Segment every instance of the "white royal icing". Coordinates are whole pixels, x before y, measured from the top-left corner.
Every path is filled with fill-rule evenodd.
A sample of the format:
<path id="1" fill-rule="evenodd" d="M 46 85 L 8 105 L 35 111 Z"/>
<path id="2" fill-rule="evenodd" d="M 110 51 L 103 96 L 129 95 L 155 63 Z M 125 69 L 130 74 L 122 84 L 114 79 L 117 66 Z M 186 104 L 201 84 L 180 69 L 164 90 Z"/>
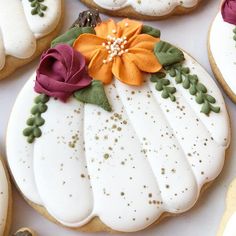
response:
<path id="1" fill-rule="evenodd" d="M 112 84 L 105 87 L 108 98 L 113 108 L 113 112 L 107 112 L 97 106 L 80 103 L 71 97 L 66 104 L 54 99 L 49 99 L 47 112 L 43 114 L 46 122 L 42 128 L 43 135 L 32 144 L 28 143 L 22 133 L 36 94 L 33 90 L 35 75 L 28 81 L 18 96 L 11 115 L 7 135 L 7 153 L 9 165 L 18 186 L 26 198 L 33 202 L 44 206 L 51 215 L 65 226 L 76 227 L 84 225 L 97 215 L 103 223 L 114 230 L 129 232 L 141 230 L 147 227 L 158 219 L 164 212 L 175 213 L 181 213 L 191 208 L 198 199 L 202 186 L 217 177 L 221 171 L 224 163 L 225 153 L 230 141 L 229 121 L 224 101 L 219 89 L 204 69 L 186 54 L 186 60 L 185 65 L 191 69 L 192 73 L 197 74 L 215 98 L 222 111 L 218 114 L 212 112 L 209 117 L 200 112 L 200 107 L 189 93 L 181 85 L 177 85 L 176 102 L 162 98 L 159 92 L 155 90 L 155 85 L 148 80 L 141 87 L 134 87 L 128 86 L 116 80 Z"/>
<path id="2" fill-rule="evenodd" d="M 6 54 L 18 58 L 23 59 L 28 58 L 32 56 L 36 50 L 36 40 L 43 37 L 47 35 L 55 29 L 59 22 L 61 15 L 61 0 L 46 0 L 42 3 L 48 7 L 43 18 L 38 15 L 32 15 L 31 12 L 32 9 L 30 0 L 7 0 L 0 0 L 0 70 L 4 67 Z"/>
<path id="3" fill-rule="evenodd" d="M 135 11 L 139 13 L 144 15 L 157 16 L 161 16 L 166 15 L 172 12 L 176 7 L 181 6 L 187 8 L 191 8 L 197 5 L 199 1 L 200 0 L 93 0 L 94 2 L 103 8 L 115 11 L 129 6 L 133 7 Z"/>
<path id="4" fill-rule="evenodd" d="M 236 213 L 234 213 L 230 218 L 226 225 L 225 229 L 222 236 L 235 236 L 236 234 L 236 226 L 235 228 L 236 221 Z"/>
<path id="5" fill-rule="evenodd" d="M 3 235 L 5 228 L 7 219 L 8 207 L 8 194 L 9 196 L 8 189 L 8 183 L 5 171 L 1 161 L 0 159 L 0 235 Z"/>
<path id="6" fill-rule="evenodd" d="M 212 25 L 210 32 L 209 44 L 211 52 L 215 62 L 223 77 L 228 86 L 230 87 L 232 91 L 236 94 L 236 82 L 235 78 L 236 70 L 236 43 L 233 39 L 234 33 L 233 35 L 233 30 L 235 26 L 224 21 L 222 17 L 221 13 L 218 13 Z"/>

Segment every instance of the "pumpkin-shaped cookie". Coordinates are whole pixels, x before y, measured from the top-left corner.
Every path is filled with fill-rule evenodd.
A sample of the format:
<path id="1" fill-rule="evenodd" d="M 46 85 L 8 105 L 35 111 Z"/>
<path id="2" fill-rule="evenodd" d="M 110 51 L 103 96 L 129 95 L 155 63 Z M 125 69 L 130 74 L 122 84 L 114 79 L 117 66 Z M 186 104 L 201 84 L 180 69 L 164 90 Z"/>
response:
<path id="1" fill-rule="evenodd" d="M 2 161 L 0 158 L 0 235 L 3 236 L 8 236 L 9 234 L 10 224 L 11 218 L 10 220 L 11 214 L 11 192 L 8 179 L 6 172 L 5 166 L 4 166 Z"/>
<path id="2" fill-rule="evenodd" d="M 129 232 L 141 230 L 160 220 L 166 214 L 178 214 L 189 210 L 198 200 L 202 187 L 216 178 L 221 172 L 225 158 L 225 153 L 230 141 L 228 114 L 220 91 L 210 76 L 192 57 L 166 42 L 160 41 L 159 31 L 142 23 L 125 19 L 118 23 L 111 20 L 103 22 L 94 28 L 76 26 L 52 42 L 53 47 L 44 53 L 37 71 L 28 81 L 18 96 L 11 115 L 7 135 L 7 153 L 9 165 L 14 178 L 23 195 L 30 204 L 53 221 L 74 229 L 97 231 L 105 230 Z"/>
<path id="3" fill-rule="evenodd" d="M 141 1 L 133 0 L 115 0 L 117 1 L 111 0 L 80 0 L 84 3 L 90 7 L 97 9 L 100 11 L 116 16 L 120 16 L 133 17 L 139 19 L 154 19 L 156 20 L 168 17 L 169 16 L 179 14 L 183 14 L 191 11 L 197 7 L 201 0 L 181 0 L 183 1 L 175 0 L 162 1 L 158 0 L 139 0 Z"/>
<path id="4" fill-rule="evenodd" d="M 209 35 L 208 46 L 209 57 L 211 63 L 212 69 L 217 79 L 222 86 L 225 91 L 232 101 L 236 103 L 236 85 L 234 77 L 236 72 L 236 66 L 235 64 L 236 58 L 235 54 L 236 50 L 236 15 L 236 4 L 234 0 L 224 0 L 220 11 L 217 15 L 212 24 Z"/>
<path id="5" fill-rule="evenodd" d="M 6 1 L 2 0 L 0 3 L 0 32 L 1 30 L 0 39 L 0 79 L 1 79 L 7 76 L 19 67 L 29 62 L 34 58 L 40 55 L 43 50 L 48 47 L 48 43 L 55 37 L 59 30 L 60 26 L 60 21 L 62 17 L 62 0 L 36 0 L 32 1 L 26 0 L 12 0 Z"/>

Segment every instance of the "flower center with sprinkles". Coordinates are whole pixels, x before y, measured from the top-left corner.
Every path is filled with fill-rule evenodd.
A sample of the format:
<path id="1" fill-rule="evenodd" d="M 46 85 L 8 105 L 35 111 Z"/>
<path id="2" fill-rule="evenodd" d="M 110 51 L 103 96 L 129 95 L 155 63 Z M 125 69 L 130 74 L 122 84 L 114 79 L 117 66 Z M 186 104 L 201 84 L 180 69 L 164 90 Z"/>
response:
<path id="1" fill-rule="evenodd" d="M 126 49 L 126 44 L 128 43 L 127 38 L 126 36 L 122 37 L 117 37 L 109 35 L 107 37 L 107 42 L 104 42 L 102 45 L 107 49 L 109 56 L 108 54 L 108 58 L 103 60 L 104 65 L 105 64 L 109 62 L 112 62 L 114 57 L 118 56 L 122 56 L 123 54 L 128 52 L 128 49 Z M 116 34 L 116 30 L 113 30 L 112 33 Z"/>

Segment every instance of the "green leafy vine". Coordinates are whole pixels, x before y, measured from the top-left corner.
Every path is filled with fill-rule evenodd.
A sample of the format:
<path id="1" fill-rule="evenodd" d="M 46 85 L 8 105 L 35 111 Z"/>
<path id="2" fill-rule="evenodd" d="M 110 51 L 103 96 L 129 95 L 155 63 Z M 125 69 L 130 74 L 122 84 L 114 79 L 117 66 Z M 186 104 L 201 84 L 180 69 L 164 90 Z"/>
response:
<path id="1" fill-rule="evenodd" d="M 220 107 L 212 105 L 216 103 L 216 99 L 212 96 L 208 94 L 208 91 L 205 85 L 200 82 L 198 76 L 190 73 L 189 67 L 183 67 L 184 56 L 183 52 L 179 49 L 175 47 L 168 43 L 162 41 L 157 43 L 154 50 L 155 54 L 160 62 L 163 66 L 163 71 L 152 75 L 150 80 L 155 83 L 157 83 L 155 87 L 157 91 L 162 91 L 162 97 L 165 99 L 170 98 L 171 101 L 176 101 L 176 97 L 174 95 L 176 91 L 175 87 L 170 86 L 170 80 L 166 78 L 167 73 L 170 77 L 175 79 L 176 84 L 182 84 L 183 88 L 189 91 L 192 96 L 195 96 L 195 100 L 198 104 L 202 106 L 200 111 L 208 116 L 211 112 L 220 113 Z"/>
<path id="2" fill-rule="evenodd" d="M 236 26 L 233 30 L 234 35 L 233 38 L 235 42 L 236 40 Z"/>
<path id="3" fill-rule="evenodd" d="M 23 130 L 23 135 L 27 137 L 28 144 L 29 143 L 33 143 L 35 139 L 35 138 L 39 138 L 42 134 L 40 127 L 44 125 L 45 121 L 42 117 L 41 115 L 46 112 L 48 108 L 46 104 L 49 101 L 50 97 L 44 94 L 40 94 L 42 95 L 37 96 L 34 100 L 35 105 L 32 107 L 31 112 L 31 116 L 27 121 L 26 123 L 28 127 Z"/>
<path id="4" fill-rule="evenodd" d="M 45 1 L 43 0 L 27 0 L 31 3 L 31 7 L 33 8 L 31 12 L 32 15 L 37 15 L 37 14 L 41 17 L 45 16 L 44 15 L 44 13 L 47 9 L 47 6 L 42 3 L 43 2 Z"/>
<path id="5" fill-rule="evenodd" d="M 156 83 L 156 87 L 155 85 L 156 90 L 162 92 L 161 96 L 165 99 L 170 98 L 172 102 L 176 101 L 176 97 L 174 95 L 176 91 L 176 88 L 174 87 L 169 86 L 171 81 L 166 78 L 166 73 L 162 72 L 157 72 L 159 73 L 153 74 L 151 76 L 151 81 L 155 83 Z"/>

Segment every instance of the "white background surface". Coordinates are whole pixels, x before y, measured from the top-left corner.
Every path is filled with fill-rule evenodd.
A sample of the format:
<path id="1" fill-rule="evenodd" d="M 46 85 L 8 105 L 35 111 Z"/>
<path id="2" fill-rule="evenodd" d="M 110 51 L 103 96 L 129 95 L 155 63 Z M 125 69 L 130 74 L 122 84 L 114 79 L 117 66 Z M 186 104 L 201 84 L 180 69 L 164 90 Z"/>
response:
<path id="1" fill-rule="evenodd" d="M 236 143 L 234 140 L 236 133 L 236 106 L 225 96 L 232 123 L 232 138 L 231 147 L 226 157 L 226 164 L 222 174 L 204 194 L 195 207 L 187 213 L 182 215 L 165 220 L 157 226 L 139 233 L 129 234 L 139 236 L 143 235 L 154 236 L 215 236 L 224 208 L 225 195 L 229 184 L 236 175 Z M 162 39 L 169 41 L 184 49 L 194 57 L 212 74 L 209 63 L 207 53 L 207 40 L 208 30 L 212 21 L 218 10 L 220 0 L 204 0 L 200 7 L 196 11 L 184 16 L 175 17 L 159 22 L 145 23 L 160 28 L 162 35 Z M 92 236 L 96 234 L 85 234 L 65 229 L 50 222 L 45 219 L 27 205 L 14 187 L 14 206 L 12 232 L 20 227 L 27 226 L 34 228 L 40 236 L 79 236 L 83 235 Z M 28 65 L 0 83 L 0 149 L 3 157 L 5 153 L 5 136 L 7 124 L 11 109 L 18 93 L 26 81 L 36 68 L 38 58 L 37 60 Z M 86 8 L 77 0 L 65 0 L 66 4 L 65 10 L 64 31 L 68 28 L 77 17 L 80 11 Z M 109 235 L 104 233 L 98 234 L 95 235 Z M 126 236 L 126 234 L 121 235 Z"/>

